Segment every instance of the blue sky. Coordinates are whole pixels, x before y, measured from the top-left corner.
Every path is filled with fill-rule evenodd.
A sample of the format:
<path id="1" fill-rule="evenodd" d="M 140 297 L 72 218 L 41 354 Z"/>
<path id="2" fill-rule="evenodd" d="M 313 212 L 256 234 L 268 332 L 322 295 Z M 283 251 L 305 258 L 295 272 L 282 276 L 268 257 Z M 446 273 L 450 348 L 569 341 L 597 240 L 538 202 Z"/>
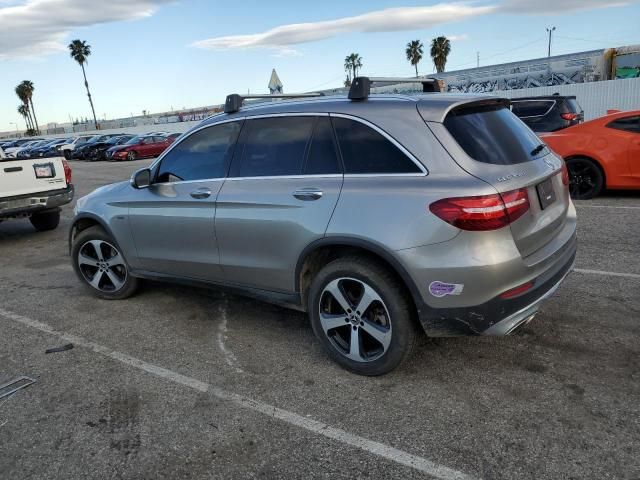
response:
<path id="1" fill-rule="evenodd" d="M 557 54 L 640 43 L 640 4 L 634 0 L 481 0 L 469 2 L 371 0 L 367 1 L 327 0 L 323 2 L 265 1 L 143 0 L 0 0 L 0 131 L 15 129 L 13 122 L 25 127 L 16 110 L 19 102 L 12 89 L 24 78 L 35 83 L 34 101 L 39 124 L 91 116 L 80 69 L 63 47 L 76 37 L 87 41 L 93 48 L 86 70 L 98 116 L 110 118 L 138 114 L 143 110 L 160 111 L 221 103 L 229 92 L 265 93 L 272 68 L 276 68 L 287 92 L 339 86 L 344 79 L 343 60 L 350 52 L 358 52 L 364 59 L 363 74 L 409 76 L 415 73 L 403 54 L 406 42 L 418 38 L 426 44 L 441 33 L 454 39 L 446 70 L 474 67 L 478 50 L 482 65 L 546 56 L 547 42 L 545 27 L 556 26 L 552 53 Z M 419 66 L 421 75 L 434 71 L 428 55 Z M 274 27 L 295 25 L 271 32 Z M 411 7 L 428 7 L 422 11 Z"/>

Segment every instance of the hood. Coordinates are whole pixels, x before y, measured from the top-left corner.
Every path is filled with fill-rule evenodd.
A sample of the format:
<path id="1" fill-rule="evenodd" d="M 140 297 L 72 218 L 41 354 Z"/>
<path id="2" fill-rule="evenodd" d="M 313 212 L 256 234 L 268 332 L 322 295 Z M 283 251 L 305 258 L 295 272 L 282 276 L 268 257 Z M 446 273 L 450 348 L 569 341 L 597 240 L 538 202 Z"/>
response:
<path id="1" fill-rule="evenodd" d="M 117 145 L 111 147 L 106 151 L 110 152 L 114 152 L 122 150 L 130 146 L 126 145 Z"/>

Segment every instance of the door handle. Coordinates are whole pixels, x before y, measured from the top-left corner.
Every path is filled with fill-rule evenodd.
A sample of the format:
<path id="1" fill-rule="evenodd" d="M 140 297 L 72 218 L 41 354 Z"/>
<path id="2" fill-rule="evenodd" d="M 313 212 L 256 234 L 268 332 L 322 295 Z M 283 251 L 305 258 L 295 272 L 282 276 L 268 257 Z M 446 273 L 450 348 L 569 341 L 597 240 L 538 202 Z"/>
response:
<path id="1" fill-rule="evenodd" d="M 202 199 L 210 197 L 212 193 L 210 189 L 205 187 L 206 188 L 200 188 L 190 193 L 190 196 L 196 199 Z"/>
<path id="2" fill-rule="evenodd" d="M 302 189 L 294 191 L 293 194 L 294 197 L 300 200 L 308 201 L 320 199 L 323 195 L 323 191 L 313 188 L 307 189 Z"/>

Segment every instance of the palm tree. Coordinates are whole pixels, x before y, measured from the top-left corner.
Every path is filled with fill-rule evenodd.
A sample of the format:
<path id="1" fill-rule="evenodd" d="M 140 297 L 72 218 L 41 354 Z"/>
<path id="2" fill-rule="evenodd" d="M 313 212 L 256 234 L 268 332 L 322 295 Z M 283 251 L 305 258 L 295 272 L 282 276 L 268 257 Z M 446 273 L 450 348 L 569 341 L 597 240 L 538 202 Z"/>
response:
<path id="1" fill-rule="evenodd" d="M 77 39 L 71 42 L 68 46 L 70 52 L 70 56 L 81 66 L 88 97 L 91 107 L 93 115 L 95 128 L 98 129 L 98 124 L 87 80 L 84 65 L 87 61 L 87 57 L 91 54 L 91 46 L 84 41 Z"/>
<path id="2" fill-rule="evenodd" d="M 29 80 L 23 80 L 20 85 L 23 87 L 23 90 L 30 105 L 30 111 L 33 116 L 33 120 L 35 125 L 36 134 L 39 132 L 39 127 L 35 113 L 35 111 L 32 99 L 35 88 L 33 83 Z"/>
<path id="3" fill-rule="evenodd" d="M 352 53 L 346 57 L 345 56 L 344 65 L 345 71 L 347 71 L 348 75 L 349 82 L 357 76 L 358 69 L 362 68 L 363 64 L 362 63 L 362 57 L 356 53 Z"/>
<path id="4" fill-rule="evenodd" d="M 423 44 L 418 40 L 414 40 L 407 43 L 405 52 L 407 60 L 415 67 L 416 78 L 418 76 L 418 64 L 423 56 Z"/>
<path id="5" fill-rule="evenodd" d="M 440 73 L 444 71 L 448 55 L 450 54 L 451 48 L 450 42 L 445 36 L 440 36 L 432 40 L 431 45 L 430 54 L 433 60 L 437 73 Z"/>
<path id="6" fill-rule="evenodd" d="M 18 97 L 21 101 L 24 107 L 27 114 L 27 117 L 29 120 L 30 129 L 33 129 L 34 122 L 31 116 L 31 113 L 29 109 L 28 96 L 27 92 L 26 92 L 24 84 L 20 83 L 15 88 L 15 92 Z"/>
<path id="7" fill-rule="evenodd" d="M 18 113 L 22 116 L 25 122 L 26 128 L 27 131 L 31 128 L 29 123 L 28 114 L 28 108 L 23 104 L 21 104 L 17 109 Z"/>

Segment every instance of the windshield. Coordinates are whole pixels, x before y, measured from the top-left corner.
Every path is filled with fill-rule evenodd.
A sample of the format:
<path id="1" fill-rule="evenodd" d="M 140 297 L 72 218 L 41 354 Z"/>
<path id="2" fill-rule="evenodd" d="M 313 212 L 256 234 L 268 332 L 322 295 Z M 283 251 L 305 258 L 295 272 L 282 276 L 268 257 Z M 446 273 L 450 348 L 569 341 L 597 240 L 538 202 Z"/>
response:
<path id="1" fill-rule="evenodd" d="M 102 135 L 96 135 L 88 139 L 86 143 L 92 143 L 98 141 L 101 137 L 102 139 Z"/>
<path id="2" fill-rule="evenodd" d="M 132 145 L 136 144 L 140 141 L 141 137 L 139 136 L 135 136 L 125 143 L 125 145 Z"/>
<path id="3" fill-rule="evenodd" d="M 114 145 L 118 144 L 123 137 L 117 136 L 119 137 L 113 137 L 106 141 L 106 144 L 113 145 Z"/>

